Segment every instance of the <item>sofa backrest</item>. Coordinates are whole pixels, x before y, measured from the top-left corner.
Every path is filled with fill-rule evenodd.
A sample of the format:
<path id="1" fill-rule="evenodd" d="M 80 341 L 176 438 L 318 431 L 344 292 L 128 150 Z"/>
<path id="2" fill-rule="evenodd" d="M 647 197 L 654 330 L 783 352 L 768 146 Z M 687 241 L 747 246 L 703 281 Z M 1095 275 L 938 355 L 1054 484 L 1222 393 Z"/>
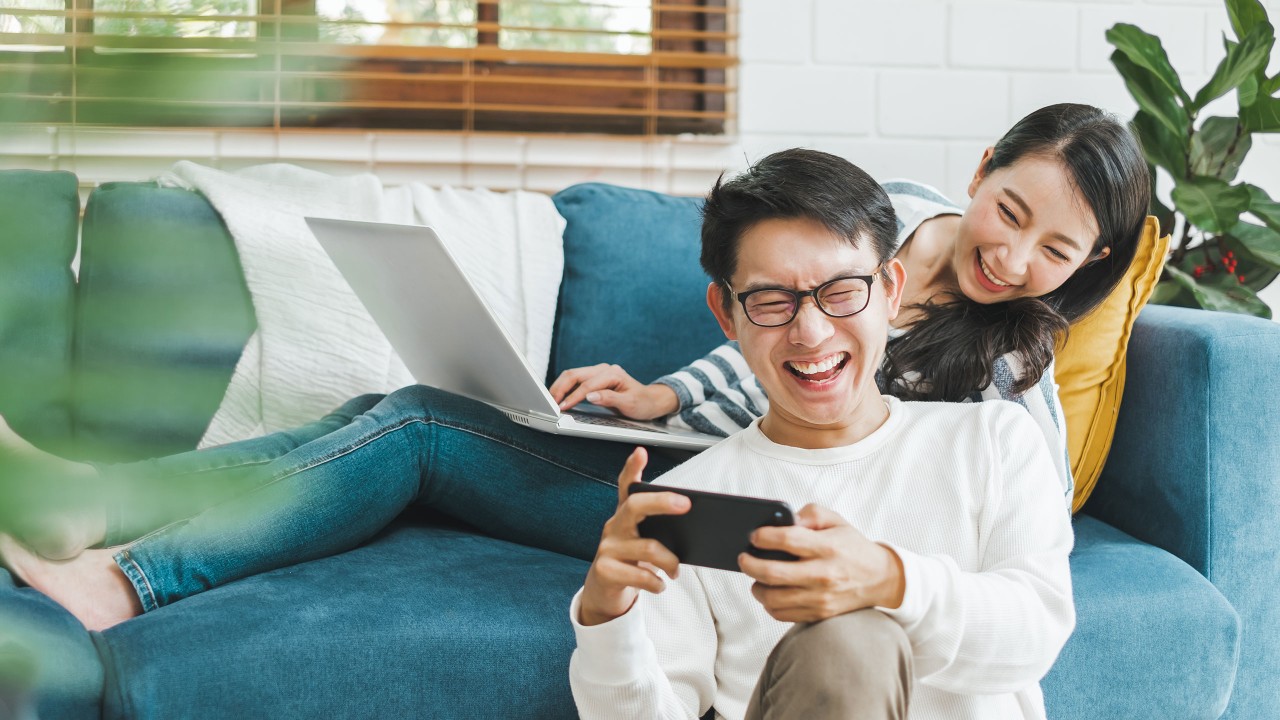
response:
<path id="1" fill-rule="evenodd" d="M 704 355 L 726 340 L 704 302 L 708 278 L 699 267 L 702 200 L 596 183 L 571 186 L 552 198 L 567 223 L 564 235 L 565 267 L 560 292 L 548 379 L 553 379 L 564 369 L 601 363 L 617 363 L 642 382 L 649 382 Z"/>
<path id="2" fill-rule="evenodd" d="M 86 457 L 104 460 L 124 460 L 168 454 L 194 448 L 220 403 L 244 345 L 257 324 L 233 242 L 219 215 L 201 195 L 180 189 L 158 187 L 153 183 L 109 183 L 96 188 L 87 201 L 82 231 L 83 244 L 75 325 L 75 390 L 72 403 L 77 449 Z"/>
<path id="3" fill-rule="evenodd" d="M 84 211 L 78 287 L 69 268 L 76 249 L 77 189 L 73 174 L 5 171 L 0 180 L 0 372 L 23 381 L 0 385 L 0 410 L 27 438 L 56 438 L 64 455 L 107 461 L 125 461 L 193 449 L 219 405 L 242 350 L 257 325 L 233 241 L 215 209 L 198 193 L 146 183 L 108 183 L 93 190 Z M 724 340 L 704 302 L 707 279 L 698 266 L 701 201 L 600 184 L 584 184 L 561 191 L 553 199 L 565 219 L 565 270 L 557 310 L 549 375 L 554 378 L 562 369 L 604 362 L 619 364 L 647 382 L 709 352 Z"/>
<path id="4" fill-rule="evenodd" d="M 50 450 L 65 452 L 71 436 L 70 383 L 71 346 L 75 283 L 71 266 L 76 250 L 80 206 L 76 176 L 70 172 L 0 171 L 0 413 L 21 435 Z"/>

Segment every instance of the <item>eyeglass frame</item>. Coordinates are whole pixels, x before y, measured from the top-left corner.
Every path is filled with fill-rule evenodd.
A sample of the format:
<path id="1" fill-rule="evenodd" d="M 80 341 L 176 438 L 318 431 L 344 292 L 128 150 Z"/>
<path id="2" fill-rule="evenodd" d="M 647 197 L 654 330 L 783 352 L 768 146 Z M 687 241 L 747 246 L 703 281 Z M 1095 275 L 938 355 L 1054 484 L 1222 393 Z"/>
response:
<path id="1" fill-rule="evenodd" d="M 883 266 L 868 275 L 846 275 L 833 278 L 809 290 L 802 291 L 781 287 L 767 287 L 757 288 L 740 294 L 734 290 L 727 279 L 723 281 L 731 296 L 740 303 L 747 320 L 758 327 L 769 328 L 782 327 L 791 323 L 798 315 L 804 298 L 812 297 L 815 305 L 822 313 L 832 318 L 845 318 L 854 316 L 864 311 L 870 304 L 870 292 L 874 285 L 874 281 Z M 843 280 L 861 280 L 866 283 L 868 290 L 867 301 L 861 309 L 851 313 L 838 315 L 831 312 L 824 306 L 818 295 L 821 290 Z M 785 292 L 791 294 L 795 300 L 792 314 L 786 321 L 773 325 L 763 325 L 752 318 L 746 306 L 746 298 L 760 292 Z"/>

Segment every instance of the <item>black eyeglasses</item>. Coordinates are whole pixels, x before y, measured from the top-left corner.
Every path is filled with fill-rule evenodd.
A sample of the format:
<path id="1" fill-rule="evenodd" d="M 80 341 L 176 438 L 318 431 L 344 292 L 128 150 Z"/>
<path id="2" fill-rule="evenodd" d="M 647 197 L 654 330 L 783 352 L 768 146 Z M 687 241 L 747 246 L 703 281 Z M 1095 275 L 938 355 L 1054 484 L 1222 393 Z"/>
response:
<path id="1" fill-rule="evenodd" d="M 838 277 L 808 291 L 800 291 L 784 288 L 760 288 L 739 294 L 726 282 L 726 286 L 741 305 L 749 321 L 760 327 L 777 327 L 788 324 L 796 317 L 802 300 L 806 297 L 812 297 L 817 307 L 828 316 L 835 318 L 852 316 L 864 310 L 869 304 L 871 286 L 876 276 L 872 275 Z"/>

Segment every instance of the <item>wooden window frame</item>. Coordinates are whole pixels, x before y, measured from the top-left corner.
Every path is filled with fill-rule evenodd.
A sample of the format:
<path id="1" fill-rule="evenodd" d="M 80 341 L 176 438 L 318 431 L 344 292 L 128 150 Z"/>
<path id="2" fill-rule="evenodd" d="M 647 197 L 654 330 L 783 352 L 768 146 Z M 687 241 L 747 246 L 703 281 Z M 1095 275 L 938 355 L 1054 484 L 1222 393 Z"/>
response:
<path id="1" fill-rule="evenodd" d="M 64 45 L 62 52 L 0 51 L 0 122 L 102 127 L 269 128 L 279 131 L 309 128 L 524 133 L 597 133 L 649 137 L 689 133 L 714 135 L 731 134 L 736 13 L 734 0 L 653 0 L 653 52 L 642 56 L 498 48 L 500 0 L 478 0 L 477 45 L 469 48 L 329 44 L 317 41 L 316 0 L 260 0 L 255 39 L 93 36 L 93 0 L 66 0 L 66 34 L 16 36 L 21 44 Z M 146 54 L 99 51 L 100 47 L 149 49 Z M 192 55 L 181 52 L 198 46 L 211 48 L 210 53 Z M 14 44 L 13 36 L 0 35 L 0 43 Z"/>

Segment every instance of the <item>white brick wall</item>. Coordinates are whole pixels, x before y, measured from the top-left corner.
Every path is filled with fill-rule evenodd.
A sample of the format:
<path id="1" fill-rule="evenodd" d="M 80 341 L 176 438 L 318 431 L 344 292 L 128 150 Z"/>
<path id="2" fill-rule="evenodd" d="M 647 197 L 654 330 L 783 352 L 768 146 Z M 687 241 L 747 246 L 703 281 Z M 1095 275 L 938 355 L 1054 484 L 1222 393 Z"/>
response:
<path id="1" fill-rule="evenodd" d="M 1136 107 L 1111 65 L 1104 31 L 1117 22 L 1132 22 L 1161 37 L 1176 68 L 1194 93 L 1221 60 L 1221 33 L 1229 27 L 1222 0 L 740 0 L 739 133 L 733 138 L 675 138 L 652 141 L 530 138 L 503 136 L 465 139 L 449 135 L 314 132 L 274 138 L 270 133 L 49 131 L 29 128 L 0 137 L 0 167 L 62 168 L 76 171 L 85 182 L 149 178 L 183 157 L 227 168 L 272 161 L 296 162 L 334 173 L 375 172 L 390 184 L 412 181 L 554 191 L 577 181 L 604 180 L 682 194 L 702 194 L 721 170 L 735 170 L 773 150 L 799 145 L 829 150 L 850 158 L 879 178 L 910 177 L 936 186 L 959 201 L 983 149 L 1026 112 L 1057 101 L 1088 102 L 1129 118 Z M 1280 197 L 1280 138 L 1268 136 L 1257 141 L 1240 175 Z M 1234 98 L 1228 96 L 1208 111 L 1231 112 Z M 1280 21 L 1280 0 L 1265 0 L 1274 20 Z M 1280 283 L 1264 295 L 1280 309 Z"/>
<path id="2" fill-rule="evenodd" d="M 1003 0 L 742 0 L 740 7 L 744 37 L 755 27 L 777 28 L 778 43 L 747 36 L 742 42 L 741 143 L 755 153 L 800 144 L 842 154 L 879 178 L 910 177 L 936 186 L 959 201 L 983 150 L 1019 118 L 1040 106 L 1066 101 L 1091 103 L 1129 119 L 1137 108 L 1109 61 L 1112 49 L 1104 32 L 1117 22 L 1133 23 L 1162 38 L 1171 60 L 1192 93 L 1208 79 L 1222 57 L 1221 35 L 1230 28 L 1222 0 Z M 1257 140 L 1240 176 L 1280 197 L 1280 138 L 1269 136 Z M 875 85 L 870 107 L 850 111 L 850 99 L 829 92 L 832 69 L 847 77 Z M 812 18 L 812 53 L 802 58 L 795 48 L 804 18 Z M 1234 113 L 1233 95 L 1206 109 L 1209 115 Z M 789 98 L 807 97 L 802 113 L 791 103 L 773 102 L 781 85 Z M 1270 304 L 1280 310 L 1279 282 L 1263 293 Z M 1264 0 L 1274 21 L 1280 22 L 1280 0 Z M 866 114 L 875 121 L 867 128 Z"/>

